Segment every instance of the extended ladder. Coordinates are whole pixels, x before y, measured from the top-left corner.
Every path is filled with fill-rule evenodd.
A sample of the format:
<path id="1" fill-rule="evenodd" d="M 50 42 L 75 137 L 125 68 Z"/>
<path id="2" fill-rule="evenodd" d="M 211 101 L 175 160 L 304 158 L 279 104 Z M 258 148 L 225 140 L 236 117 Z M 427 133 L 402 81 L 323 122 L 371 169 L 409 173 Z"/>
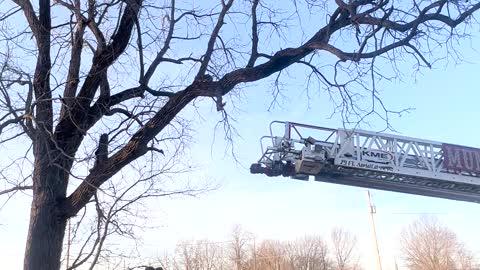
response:
<path id="1" fill-rule="evenodd" d="M 480 203 L 480 149 L 454 145 L 408 137 L 360 130 L 333 129 L 290 122 L 273 121 L 270 125 L 270 135 L 261 138 L 262 155 L 258 162 L 251 165 L 251 173 L 260 173 L 269 176 L 284 176 L 307 181 L 311 175 L 318 181 L 428 196 Z M 281 136 L 274 136 L 274 127 L 282 124 Z M 269 146 L 265 148 L 265 141 L 269 142 Z"/>

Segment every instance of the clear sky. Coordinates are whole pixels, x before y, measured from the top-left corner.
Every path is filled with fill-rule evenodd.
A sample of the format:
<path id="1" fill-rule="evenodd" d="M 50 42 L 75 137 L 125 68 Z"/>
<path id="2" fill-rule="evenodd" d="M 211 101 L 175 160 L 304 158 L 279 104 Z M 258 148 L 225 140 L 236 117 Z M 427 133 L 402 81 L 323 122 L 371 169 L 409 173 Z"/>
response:
<path id="1" fill-rule="evenodd" d="M 273 120 L 293 121 L 334 128 L 342 126 L 341 121 L 337 116 L 329 118 L 332 111 L 327 95 L 321 92 L 311 96 L 309 102 L 300 82 L 305 78 L 303 73 L 293 72 L 291 81 L 285 88 L 292 92 L 286 98 L 281 100 L 281 106 L 268 111 L 271 98 L 268 84 L 260 82 L 244 90 L 241 98 L 235 98 L 227 104 L 227 110 L 232 110 L 232 101 L 239 109 L 232 111 L 240 137 L 235 140 L 234 149 L 238 162 L 225 150 L 222 131 L 218 130 L 213 141 L 214 128 L 220 117 L 210 100 L 202 100 L 199 110 L 202 119 L 188 109 L 183 115 L 199 119 L 194 128 L 194 139 L 190 151 L 192 160 L 199 165 L 197 170 L 184 176 L 193 180 L 210 179 L 221 185 L 219 189 L 198 198 L 162 199 L 151 205 L 151 222 L 160 228 L 153 230 L 147 230 L 144 235 L 145 253 L 153 255 L 174 246 L 177 241 L 183 239 L 200 239 L 225 240 L 233 224 L 240 224 L 260 238 L 290 239 L 309 234 L 319 234 L 327 237 L 331 227 L 342 226 L 358 235 L 360 251 L 367 270 L 374 265 L 371 231 L 365 189 L 317 182 L 303 182 L 280 177 L 274 178 L 249 173 L 249 166 L 260 157 L 259 137 L 268 133 L 268 124 Z M 430 70 L 425 69 L 414 79 L 406 69 L 403 81 L 382 84 L 382 97 L 391 109 L 416 108 L 412 112 L 392 119 L 392 124 L 399 134 L 438 141 L 480 147 L 478 119 L 480 115 L 478 76 L 480 68 L 480 54 L 471 48 L 480 47 L 480 37 L 474 37 L 470 45 L 468 41 L 459 47 L 466 62 L 459 65 L 440 63 Z M 480 258 L 480 218 L 480 205 L 390 192 L 372 190 L 373 200 L 377 210 L 375 217 L 381 253 L 385 269 L 394 269 L 393 260 L 399 256 L 398 235 L 402 228 L 423 213 L 437 213 L 438 218 L 455 231 Z M 11 269 L 21 269 L 29 214 L 28 196 L 18 196 L 10 201 L 0 212 L 0 268 Z M 384 123 L 377 119 L 372 119 L 369 126 L 362 127 L 373 131 L 383 129 Z"/>

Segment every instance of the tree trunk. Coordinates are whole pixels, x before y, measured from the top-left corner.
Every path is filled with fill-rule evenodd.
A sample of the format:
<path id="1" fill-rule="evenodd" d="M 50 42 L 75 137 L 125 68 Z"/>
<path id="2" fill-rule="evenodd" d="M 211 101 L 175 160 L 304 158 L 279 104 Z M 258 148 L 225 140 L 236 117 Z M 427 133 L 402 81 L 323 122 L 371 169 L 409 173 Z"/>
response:
<path id="1" fill-rule="evenodd" d="M 59 202 L 65 198 L 66 189 L 64 174 L 57 168 L 52 168 L 52 166 L 48 166 L 43 162 L 36 162 L 33 178 L 34 185 L 33 190 L 33 196 L 31 208 L 29 228 L 24 260 L 24 270 L 58 270 L 60 269 L 63 240 L 65 232 L 67 219 L 61 215 L 59 207 Z"/>

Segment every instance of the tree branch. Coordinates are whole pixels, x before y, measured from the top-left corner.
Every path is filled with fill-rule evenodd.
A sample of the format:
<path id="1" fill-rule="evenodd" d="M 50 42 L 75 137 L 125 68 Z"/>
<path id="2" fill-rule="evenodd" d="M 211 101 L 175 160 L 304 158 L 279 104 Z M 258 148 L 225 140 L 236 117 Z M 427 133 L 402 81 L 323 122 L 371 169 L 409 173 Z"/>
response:
<path id="1" fill-rule="evenodd" d="M 72 105 L 75 97 L 79 82 L 79 76 L 81 64 L 81 58 L 83 46 L 83 38 L 86 26 L 81 16 L 77 14 L 77 21 L 76 30 L 72 36 L 72 41 L 71 56 L 70 60 L 66 86 L 64 91 L 62 107 L 60 115 L 63 115 Z"/>
<path id="2" fill-rule="evenodd" d="M 31 3 L 29 0 L 11 0 L 15 3 L 22 9 L 32 31 L 32 32 L 38 41 L 39 38 L 40 28 L 40 23 Z"/>
<path id="3" fill-rule="evenodd" d="M 144 85 L 148 85 L 148 84 L 156 69 L 162 60 L 165 60 L 164 57 L 166 53 L 170 47 L 170 44 L 173 36 L 175 24 L 176 23 L 175 16 L 175 0 L 171 0 L 170 15 L 169 17 L 163 17 L 167 19 L 169 23 L 169 27 L 166 39 L 165 39 L 163 47 L 161 49 L 158 53 L 155 58 L 152 62 L 145 75 L 144 78 L 141 78 L 140 84 Z"/>
<path id="4" fill-rule="evenodd" d="M 210 82 L 196 81 L 184 90 L 178 92 L 171 96 L 168 102 L 142 127 L 133 135 L 131 139 L 124 147 L 109 158 L 105 166 L 95 166 L 87 177 L 67 199 L 65 203 L 65 216 L 74 216 L 87 203 L 98 187 L 132 161 L 145 154 L 148 150 L 147 144 L 161 131 L 168 125 L 171 121 L 186 105 L 197 97 L 202 96 L 216 97 L 220 93 L 224 95 L 234 88 L 234 86 L 240 83 L 259 80 L 283 69 L 299 60 L 310 53 L 314 50 L 309 43 L 328 41 L 329 36 L 348 22 L 341 23 L 336 23 L 332 26 L 324 27 L 311 38 L 311 40 L 304 45 L 297 48 L 284 49 L 278 52 L 267 62 L 253 68 L 245 68 L 236 70 L 227 74 L 217 82 Z M 131 97 L 132 93 L 127 94 Z"/>
<path id="5" fill-rule="evenodd" d="M 280 50 L 268 59 L 265 63 L 252 67 L 238 69 L 225 74 L 219 81 L 195 81 L 185 89 L 171 95 L 169 100 L 151 119 L 134 134 L 129 142 L 106 161 L 104 166 L 95 166 L 87 177 L 67 199 L 65 206 L 67 216 L 75 215 L 93 195 L 96 189 L 125 166 L 148 151 L 148 143 L 167 126 L 174 117 L 190 102 L 196 98 L 202 96 L 216 97 L 219 91 L 222 96 L 228 93 L 238 84 L 263 79 L 296 63 L 309 54 L 316 50 L 324 50 L 332 53 L 344 60 L 357 60 L 363 58 L 371 58 L 407 44 L 417 33 L 417 26 L 425 20 L 416 20 L 409 27 L 409 34 L 402 39 L 398 41 L 372 52 L 362 53 L 346 53 L 328 44 L 331 35 L 337 31 L 351 24 L 350 18 L 343 16 L 339 16 L 312 36 L 309 40 L 299 47 Z M 210 38 L 209 45 L 198 74 L 202 74 L 206 69 L 208 55 L 220 30 L 222 20 L 220 17 Z M 141 86 L 123 92 L 120 99 L 142 95 L 148 89 Z M 229 9 L 227 2 L 223 9 L 223 15 Z M 378 23 L 386 28 L 390 28 L 388 23 Z"/>
<path id="6" fill-rule="evenodd" d="M 124 52 L 127 46 L 143 0 L 129 0 L 120 21 L 118 29 L 112 37 L 111 43 L 103 50 L 94 56 L 92 66 L 76 98 L 68 116 L 61 117 L 55 131 L 55 138 L 62 149 L 70 155 L 74 154 L 83 139 L 82 132 L 86 131 L 89 124 L 89 115 L 84 112 L 88 109 L 93 98 L 99 86 L 107 68 L 114 63 L 117 58 Z"/>
<path id="7" fill-rule="evenodd" d="M 259 40 L 258 33 L 257 10 L 257 5 L 258 7 L 259 0 L 253 0 L 252 5 L 252 10 L 251 8 L 252 16 L 251 15 L 252 23 L 252 41 L 251 52 L 250 57 L 246 66 L 248 68 L 253 67 L 258 57 L 258 44 Z"/>
<path id="8" fill-rule="evenodd" d="M 209 40 L 208 42 L 207 49 L 203 57 L 201 65 L 197 74 L 196 78 L 200 78 L 201 76 L 205 75 L 208 66 L 210 62 L 210 59 L 213 53 L 216 40 L 218 37 L 220 30 L 224 23 L 224 20 L 225 16 L 231 7 L 233 3 L 233 0 L 228 0 L 228 2 L 224 4 L 223 0 L 222 0 L 222 4 L 223 6 L 222 10 L 219 15 L 217 22 L 213 30 Z"/>
<path id="9" fill-rule="evenodd" d="M 176 93 L 161 109 L 157 114 L 134 134 L 129 142 L 120 150 L 114 154 L 101 166 L 94 166 L 90 173 L 71 195 L 67 199 L 64 206 L 66 216 L 74 216 L 89 200 L 93 195 L 98 187 L 132 161 L 148 152 L 148 148 L 147 143 L 153 139 L 160 131 L 164 129 L 179 112 L 191 101 L 197 96 L 194 90 L 189 92 L 190 88 Z"/>
<path id="10" fill-rule="evenodd" d="M 33 189 L 33 186 L 18 186 L 8 189 L 0 191 L 0 195 L 3 195 L 8 193 L 20 191 Z"/>

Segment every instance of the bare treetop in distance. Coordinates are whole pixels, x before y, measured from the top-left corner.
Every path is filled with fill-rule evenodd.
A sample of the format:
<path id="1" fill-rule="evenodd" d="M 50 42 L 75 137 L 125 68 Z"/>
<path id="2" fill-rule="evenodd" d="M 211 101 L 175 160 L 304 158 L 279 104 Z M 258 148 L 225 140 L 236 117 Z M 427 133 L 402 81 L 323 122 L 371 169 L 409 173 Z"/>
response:
<path id="1" fill-rule="evenodd" d="M 202 98 L 211 99 L 228 124 L 227 106 L 224 97 L 248 84 L 274 75 L 273 97 L 278 96 L 286 69 L 306 70 L 307 87 L 327 90 L 336 111 L 342 115 L 345 122 L 357 122 L 370 115 L 377 115 L 387 122 L 391 111 L 384 106 L 375 84 L 378 80 L 387 80 L 401 73 L 397 62 L 402 59 L 415 61 L 414 69 L 431 66 L 438 59 L 448 56 L 456 59 L 457 42 L 466 37 L 478 26 L 474 18 L 480 3 L 448 0 L 428 1 L 399 1 L 377 0 L 333 1 L 295 0 L 288 1 L 250 0 L 189 1 L 97 0 L 36 0 L 2 0 L 0 15 L 0 142 L 5 145 L 22 145 L 25 151 L 2 168 L 4 187 L 0 194 L 10 196 L 20 191 L 32 189 L 32 204 L 24 264 L 24 269 L 59 269 L 67 220 L 75 216 L 90 203 L 94 203 L 94 195 L 109 182 L 114 191 L 116 179 L 112 177 L 128 166 L 134 166 L 143 179 L 161 174 L 157 164 L 161 167 L 178 162 L 188 129 L 188 121 L 180 117 L 180 112 L 191 103 Z"/>
<path id="2" fill-rule="evenodd" d="M 458 238 L 454 231 L 448 228 L 433 216 L 423 216 L 404 229 L 401 235 L 402 252 L 403 258 L 408 269 L 415 270 L 448 270 L 453 269 L 466 270 L 477 269 L 478 265 L 471 251 L 467 249 L 464 245 Z"/>
<path id="3" fill-rule="evenodd" d="M 357 254 L 355 254 L 355 250 L 357 246 L 357 239 L 355 235 L 348 231 L 342 228 L 334 228 L 331 233 L 331 240 L 333 244 L 334 256 L 335 268 L 339 270 L 356 270 L 360 269 L 359 263 L 359 259 Z"/>
<path id="4" fill-rule="evenodd" d="M 212 242 L 207 240 L 187 241 L 182 241 L 177 244 L 177 248 L 174 253 L 167 253 L 155 263 L 167 269 L 178 270 L 200 269 L 205 270 L 221 270 L 225 269 L 246 270 L 361 270 L 358 260 L 354 255 L 356 249 L 354 239 L 356 239 L 354 235 L 348 231 L 341 229 L 332 230 L 332 235 L 338 235 L 342 243 L 334 242 L 330 246 L 320 235 L 307 235 L 293 240 L 285 241 L 262 239 L 256 239 L 253 234 L 245 231 L 237 224 L 232 231 L 229 241 Z M 339 263 L 338 256 L 342 256 L 343 260 Z"/>

